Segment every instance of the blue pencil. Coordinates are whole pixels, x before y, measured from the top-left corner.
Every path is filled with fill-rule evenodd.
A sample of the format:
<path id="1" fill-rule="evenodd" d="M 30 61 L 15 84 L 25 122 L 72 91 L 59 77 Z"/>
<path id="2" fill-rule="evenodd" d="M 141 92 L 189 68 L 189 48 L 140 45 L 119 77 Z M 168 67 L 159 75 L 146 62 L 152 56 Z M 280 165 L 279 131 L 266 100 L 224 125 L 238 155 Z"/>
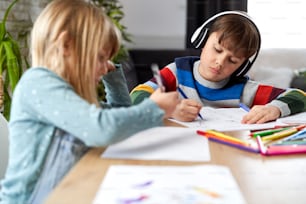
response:
<path id="1" fill-rule="evenodd" d="M 250 110 L 250 108 L 246 105 L 242 103 L 239 103 L 239 107 L 246 111 L 247 112 L 251 111 Z"/>
<path id="2" fill-rule="evenodd" d="M 281 142 L 294 141 L 294 140 L 305 139 L 306 137 L 306 129 L 302 129 L 304 130 L 298 131 L 298 132 L 283 139 Z"/>
<path id="3" fill-rule="evenodd" d="M 188 98 L 181 88 L 179 87 L 177 88 L 179 92 L 183 97 L 183 98 L 188 99 Z M 198 114 L 199 117 L 202 121 L 203 119 L 203 118 L 199 112 Z"/>

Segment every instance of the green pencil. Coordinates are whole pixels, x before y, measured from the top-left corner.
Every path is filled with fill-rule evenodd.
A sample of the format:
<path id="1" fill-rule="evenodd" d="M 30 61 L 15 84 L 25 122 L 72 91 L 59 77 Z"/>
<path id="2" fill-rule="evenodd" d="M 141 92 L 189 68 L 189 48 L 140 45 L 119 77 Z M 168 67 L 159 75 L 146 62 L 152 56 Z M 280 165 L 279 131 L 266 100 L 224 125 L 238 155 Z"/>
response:
<path id="1" fill-rule="evenodd" d="M 251 133 L 252 136 L 256 138 L 258 136 L 262 137 L 265 136 L 271 135 L 271 134 L 279 132 L 290 128 L 291 127 L 286 127 L 284 128 L 268 129 L 269 130 L 258 131 Z"/>

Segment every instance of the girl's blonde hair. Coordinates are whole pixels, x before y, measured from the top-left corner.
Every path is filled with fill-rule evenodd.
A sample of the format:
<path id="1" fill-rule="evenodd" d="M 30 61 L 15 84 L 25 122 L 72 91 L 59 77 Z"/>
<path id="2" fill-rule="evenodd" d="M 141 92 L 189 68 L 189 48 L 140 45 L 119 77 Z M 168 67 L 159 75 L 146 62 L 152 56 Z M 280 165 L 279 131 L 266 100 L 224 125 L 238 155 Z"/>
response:
<path id="1" fill-rule="evenodd" d="M 87 3 L 82 0 L 54 0 L 46 7 L 38 17 L 33 27 L 31 39 L 31 50 L 33 66 L 40 66 L 45 67 L 55 72 L 70 84 L 80 96 L 90 103 L 98 104 L 95 77 L 96 63 L 98 59 L 98 54 L 101 48 L 109 54 L 111 59 L 119 50 L 121 41 L 120 34 L 115 26 L 102 10 L 89 3 Z M 66 66 L 65 56 L 59 54 L 56 42 L 61 33 L 67 33 L 72 43 L 74 63 L 72 66 Z"/>

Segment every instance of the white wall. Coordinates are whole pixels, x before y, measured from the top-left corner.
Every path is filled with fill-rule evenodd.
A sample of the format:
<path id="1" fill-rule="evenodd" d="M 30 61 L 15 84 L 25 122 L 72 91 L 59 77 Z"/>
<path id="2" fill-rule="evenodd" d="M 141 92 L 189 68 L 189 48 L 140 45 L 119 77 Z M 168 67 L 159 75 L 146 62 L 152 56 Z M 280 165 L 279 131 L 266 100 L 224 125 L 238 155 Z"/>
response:
<path id="1" fill-rule="evenodd" d="M 306 0 L 264 0 L 248 0 L 248 12 L 254 20 L 258 27 L 261 32 L 262 40 L 262 48 L 306 48 L 306 39 L 305 41 L 306 33 L 306 15 L 305 11 L 306 5 Z"/>
<path id="2" fill-rule="evenodd" d="M 133 43 L 126 44 L 128 48 L 167 49 L 184 49 L 185 45 L 187 4 L 187 0 L 119 0 L 123 6 L 125 16 L 122 22 L 127 28 L 127 30 L 132 36 Z M 37 15 L 49 0 L 23 0 L 14 7 L 12 12 L 14 21 L 23 20 L 18 26 L 12 25 L 8 21 L 8 28 L 13 34 L 22 28 L 24 31 L 24 25 L 30 28 Z M 0 0 L 0 14 L 1 19 L 4 12 L 11 0 Z M 13 12 L 17 10 L 21 12 Z M 13 18 L 9 18 L 10 21 Z M 14 24 L 18 24 L 15 21 Z M 30 12 L 23 12 L 28 11 Z"/>
<path id="3" fill-rule="evenodd" d="M 131 34 L 133 42 L 132 44 L 127 44 L 127 47 L 132 48 L 163 49 L 184 49 L 185 45 L 187 6 L 187 0 L 120 0 L 123 6 L 125 16 L 122 22 L 127 28 L 127 32 Z"/>

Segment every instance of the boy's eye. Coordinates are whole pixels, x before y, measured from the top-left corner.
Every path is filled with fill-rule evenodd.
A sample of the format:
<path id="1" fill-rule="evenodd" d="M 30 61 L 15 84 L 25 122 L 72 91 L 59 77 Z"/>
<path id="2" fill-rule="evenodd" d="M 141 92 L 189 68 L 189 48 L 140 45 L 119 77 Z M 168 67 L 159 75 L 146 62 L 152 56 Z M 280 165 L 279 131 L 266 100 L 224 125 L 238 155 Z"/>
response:
<path id="1" fill-rule="evenodd" d="M 221 53 L 223 51 L 221 49 L 214 47 L 216 48 L 214 48 L 216 52 Z"/>
<path id="2" fill-rule="evenodd" d="M 235 60 L 229 59 L 230 63 L 235 64 L 238 62 Z"/>
<path id="3" fill-rule="evenodd" d="M 238 64 L 244 61 L 244 59 L 243 58 L 233 57 L 229 59 L 230 63 L 234 64 Z"/>

